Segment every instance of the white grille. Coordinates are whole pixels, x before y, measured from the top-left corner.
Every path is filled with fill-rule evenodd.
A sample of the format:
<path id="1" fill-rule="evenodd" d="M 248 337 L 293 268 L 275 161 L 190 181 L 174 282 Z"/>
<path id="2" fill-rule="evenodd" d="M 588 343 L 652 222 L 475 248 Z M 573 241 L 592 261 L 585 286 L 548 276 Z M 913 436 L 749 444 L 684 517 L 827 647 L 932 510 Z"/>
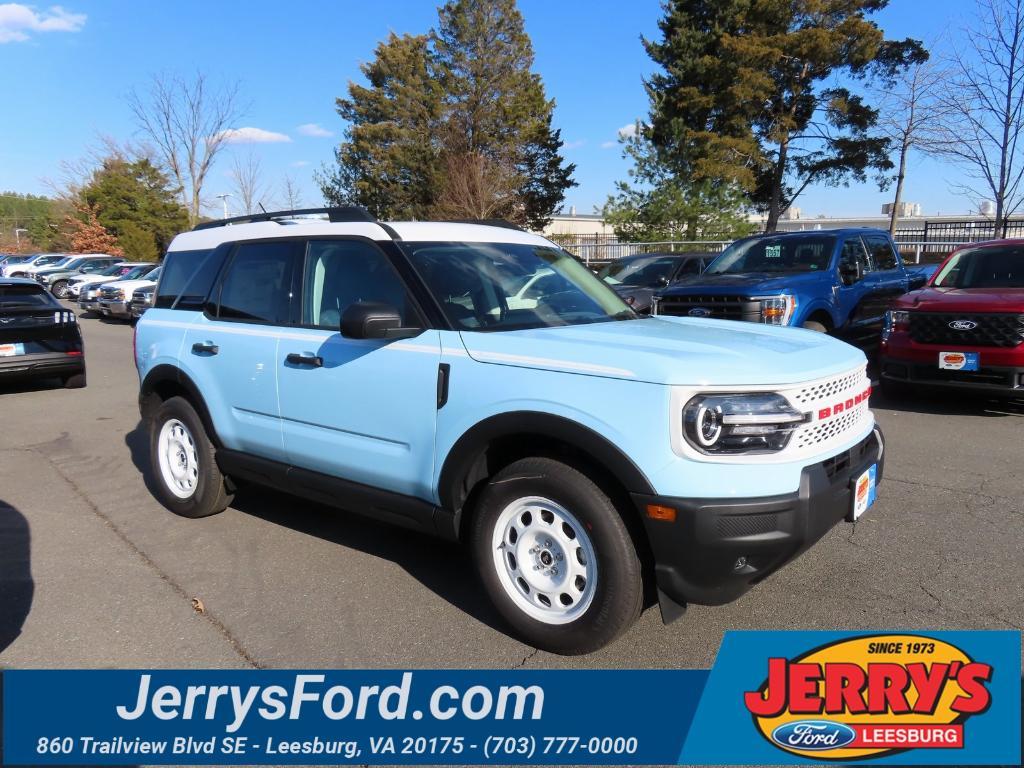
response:
<path id="1" fill-rule="evenodd" d="M 863 370 L 802 388 L 790 398 L 797 404 L 803 405 L 828 398 L 852 388 L 865 379 Z"/>
<path id="2" fill-rule="evenodd" d="M 853 372 L 783 392 L 797 409 L 811 414 L 811 421 L 796 430 L 783 454 L 798 452 L 807 453 L 819 453 L 846 440 L 849 433 L 859 429 L 871 418 L 866 399 L 849 407 L 851 399 L 855 399 L 867 391 L 870 383 L 865 370 L 861 369 Z M 823 409 L 828 409 L 829 415 L 820 419 Z M 839 413 L 835 412 L 839 405 Z"/>

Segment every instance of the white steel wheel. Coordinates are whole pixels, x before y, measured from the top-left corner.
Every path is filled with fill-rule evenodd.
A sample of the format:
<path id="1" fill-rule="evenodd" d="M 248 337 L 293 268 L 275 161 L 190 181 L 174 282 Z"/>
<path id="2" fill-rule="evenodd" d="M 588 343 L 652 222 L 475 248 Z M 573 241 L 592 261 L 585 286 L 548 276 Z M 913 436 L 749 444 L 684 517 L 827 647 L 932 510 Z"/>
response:
<path id="1" fill-rule="evenodd" d="M 198 485 L 200 465 L 195 441 L 190 431 L 182 421 L 171 418 L 163 424 L 157 442 L 158 461 L 163 481 L 168 490 L 179 499 L 189 499 L 196 491 Z"/>
<path id="2" fill-rule="evenodd" d="M 569 624 L 584 615 L 593 601 L 598 581 L 597 560 L 593 544 L 583 525 L 562 505 L 545 497 L 532 496 L 515 499 L 502 510 L 492 530 L 493 563 L 501 585 L 507 595 L 521 611 L 535 620 L 552 625 Z"/>

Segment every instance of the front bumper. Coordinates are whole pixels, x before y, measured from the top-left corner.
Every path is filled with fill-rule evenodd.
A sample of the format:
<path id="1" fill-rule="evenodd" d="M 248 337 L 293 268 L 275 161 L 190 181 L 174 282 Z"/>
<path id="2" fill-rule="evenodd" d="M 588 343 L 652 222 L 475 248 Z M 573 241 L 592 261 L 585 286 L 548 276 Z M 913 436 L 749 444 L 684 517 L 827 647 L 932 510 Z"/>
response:
<path id="1" fill-rule="evenodd" d="M 100 311 L 104 314 L 113 316 L 126 317 L 130 317 L 130 302 L 122 300 L 110 300 L 101 298 L 98 303 Z"/>
<path id="2" fill-rule="evenodd" d="M 851 449 L 802 470 L 799 490 L 789 494 L 759 498 L 685 499 L 633 494 L 644 523 L 652 551 L 663 616 L 667 619 L 681 612 L 680 607 L 690 603 L 717 605 L 735 600 L 757 583 L 799 556 L 852 511 L 853 481 L 873 464 L 877 464 L 876 483 L 882 480 L 884 457 L 884 438 L 877 424 L 871 434 Z M 652 519 L 646 514 L 647 504 L 676 509 L 675 522 Z"/>
<path id="3" fill-rule="evenodd" d="M 925 362 L 883 356 L 880 361 L 880 374 L 883 380 L 920 387 L 974 391 L 981 393 L 1011 397 L 1024 397 L 1024 366 L 985 365 L 986 355 L 982 351 L 979 371 L 959 371 L 939 369 L 935 358 Z"/>

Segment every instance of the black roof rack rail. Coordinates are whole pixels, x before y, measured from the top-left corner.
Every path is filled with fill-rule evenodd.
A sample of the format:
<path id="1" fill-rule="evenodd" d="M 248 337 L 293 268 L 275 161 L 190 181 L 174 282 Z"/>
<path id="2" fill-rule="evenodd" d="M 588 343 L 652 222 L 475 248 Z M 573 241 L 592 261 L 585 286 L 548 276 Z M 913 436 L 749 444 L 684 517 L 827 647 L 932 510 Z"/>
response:
<path id="1" fill-rule="evenodd" d="M 193 231 L 207 229 L 236 224 L 274 221 L 285 219 L 318 214 L 327 214 L 328 220 L 332 222 L 364 222 L 377 223 L 376 219 L 366 209 L 359 206 L 343 206 L 339 207 L 312 208 L 267 212 L 261 212 L 249 215 L 213 220 L 197 224 L 193 227 Z"/>
<path id="2" fill-rule="evenodd" d="M 504 219 L 451 219 L 449 220 L 444 220 L 444 223 L 473 224 L 505 228 L 525 232 L 526 230 L 514 223 Z"/>

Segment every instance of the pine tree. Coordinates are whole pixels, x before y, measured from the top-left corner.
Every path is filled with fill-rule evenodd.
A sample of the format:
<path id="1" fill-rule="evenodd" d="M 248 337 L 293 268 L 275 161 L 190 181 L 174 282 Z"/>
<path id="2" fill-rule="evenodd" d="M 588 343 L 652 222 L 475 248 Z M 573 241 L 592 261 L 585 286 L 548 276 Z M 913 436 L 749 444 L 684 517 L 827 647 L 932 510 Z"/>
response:
<path id="1" fill-rule="evenodd" d="M 730 240 L 750 233 L 752 227 L 744 213 L 745 201 L 741 191 L 734 185 L 706 180 L 693 180 L 689 176 L 676 174 L 650 140 L 648 126 L 638 124 L 636 133 L 622 139 L 624 157 L 631 161 L 628 180 L 616 182 L 616 194 L 609 196 L 602 210 L 605 221 L 612 226 L 618 238 L 625 241 L 650 242 L 677 240 Z"/>
<path id="2" fill-rule="evenodd" d="M 878 112 L 838 79 L 851 83 L 877 77 L 887 79 L 903 67 L 928 57 L 917 40 L 888 41 L 868 16 L 887 6 L 885 0 L 670 0 L 660 24 L 661 40 L 644 42 L 647 52 L 662 69 L 646 83 L 653 104 L 652 139 L 678 170 L 699 179 L 724 180 L 745 189 L 754 204 L 768 212 L 767 230 L 773 231 L 781 214 L 810 183 L 836 185 L 865 180 L 869 171 L 881 172 L 892 168 L 886 138 L 873 134 Z"/>
<path id="3" fill-rule="evenodd" d="M 498 168 L 515 168 L 515 195 L 495 212 L 500 217 L 542 228 L 564 198 L 565 191 L 572 186 L 573 165 L 566 166 L 560 152 L 562 144 L 560 132 L 552 129 L 554 101 L 546 98 L 541 77 L 532 71 L 534 52 L 515 0 L 449 0 L 439 11 L 439 25 L 434 35 L 436 67 L 445 97 L 443 131 L 444 153 L 456 157 L 477 153 Z M 479 208 L 488 201 L 478 201 Z"/>
<path id="4" fill-rule="evenodd" d="M 174 236 L 188 227 L 188 213 L 178 200 L 177 191 L 171 188 L 168 178 L 146 158 L 128 160 L 117 155 L 105 159 L 86 185 L 78 193 L 79 201 L 96 216 L 97 222 L 119 242 L 126 256 L 134 260 L 155 260 L 163 254 Z"/>
<path id="5" fill-rule="evenodd" d="M 377 46 L 374 60 L 361 68 L 368 85 L 349 84 L 349 98 L 336 100 L 339 114 L 349 123 L 344 140 L 336 152 L 336 165 L 317 176 L 327 202 L 362 204 L 379 218 L 475 218 L 483 212 L 540 228 L 562 203 L 575 166 L 564 163 L 560 132 L 552 127 L 553 101 L 546 98 L 541 78 L 532 71 L 533 49 L 515 0 L 452 0 L 439 9 L 438 29 L 427 36 L 393 35 Z"/>
<path id="6" fill-rule="evenodd" d="M 344 141 L 336 150 L 336 167 L 324 170 L 317 178 L 326 201 L 332 205 L 352 204 L 364 206 L 378 218 L 421 219 L 428 216 L 435 199 L 440 176 L 441 160 L 437 137 L 442 107 L 441 87 L 434 74 L 427 36 L 397 35 L 393 33 L 376 47 L 374 60 L 360 67 L 369 85 L 348 84 L 349 98 L 336 100 L 338 114 L 348 122 Z"/>

